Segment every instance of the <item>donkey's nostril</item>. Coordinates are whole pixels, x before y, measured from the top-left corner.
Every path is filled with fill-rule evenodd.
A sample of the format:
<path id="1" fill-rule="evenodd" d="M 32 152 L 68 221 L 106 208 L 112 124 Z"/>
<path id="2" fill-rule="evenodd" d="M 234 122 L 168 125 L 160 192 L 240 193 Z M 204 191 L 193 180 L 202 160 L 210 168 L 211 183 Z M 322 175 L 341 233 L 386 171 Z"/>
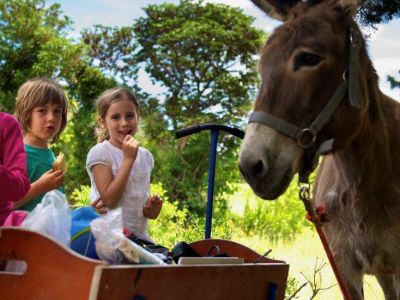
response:
<path id="1" fill-rule="evenodd" d="M 261 173 L 262 173 L 264 166 L 262 161 L 260 160 L 258 160 L 256 164 L 253 166 L 252 171 L 252 176 L 256 176 L 260 174 Z"/>

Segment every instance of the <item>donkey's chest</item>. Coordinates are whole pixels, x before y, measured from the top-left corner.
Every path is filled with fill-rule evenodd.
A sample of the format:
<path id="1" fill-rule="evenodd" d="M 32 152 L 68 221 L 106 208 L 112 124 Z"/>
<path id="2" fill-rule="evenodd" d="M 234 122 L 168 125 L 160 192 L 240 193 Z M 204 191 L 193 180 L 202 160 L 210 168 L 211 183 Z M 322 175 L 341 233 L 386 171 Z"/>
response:
<path id="1" fill-rule="evenodd" d="M 365 273 L 374 274 L 380 273 L 391 274 L 395 272 L 396 266 L 399 266 L 400 262 L 398 255 L 398 250 L 396 246 L 400 240 L 391 234 L 387 234 L 383 231 L 377 231 L 371 230 L 366 232 L 359 232 L 355 234 L 349 235 L 347 242 L 354 249 L 352 254 L 354 261 L 358 263 Z"/>
<path id="2" fill-rule="evenodd" d="M 396 267 L 400 266 L 400 257 L 398 254 L 400 242 L 400 198 L 386 199 L 356 199 L 348 197 L 354 193 L 338 193 L 332 191 L 326 195 L 327 204 L 327 212 L 330 222 L 324 225 L 326 234 L 333 251 L 336 255 L 349 257 L 352 263 L 356 263 L 365 273 L 375 274 L 380 273 L 393 273 Z"/>
<path id="3" fill-rule="evenodd" d="M 393 274 L 400 265 L 400 258 L 398 254 L 398 247 L 396 247 L 400 241 L 396 235 L 379 231 L 369 230 L 369 231 L 354 229 L 354 228 L 346 230 L 343 226 L 340 231 L 333 232 L 336 230 L 328 225 L 327 228 L 330 227 L 327 231 L 327 238 L 335 256 L 345 256 L 349 259 L 348 263 L 358 265 L 360 269 L 362 269 L 364 273 L 375 274 L 381 273 L 388 274 Z"/>

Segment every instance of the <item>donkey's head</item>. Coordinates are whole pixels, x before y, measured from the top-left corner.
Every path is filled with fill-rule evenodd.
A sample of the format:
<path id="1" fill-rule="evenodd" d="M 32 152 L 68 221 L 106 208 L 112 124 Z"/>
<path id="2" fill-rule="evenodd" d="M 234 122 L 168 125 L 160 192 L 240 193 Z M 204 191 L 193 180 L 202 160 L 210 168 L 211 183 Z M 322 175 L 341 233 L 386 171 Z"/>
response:
<path id="1" fill-rule="evenodd" d="M 305 156 L 312 156 L 328 141 L 334 138 L 334 146 L 328 150 L 336 150 L 345 148 L 359 131 L 362 123 L 362 117 L 366 110 L 366 102 L 362 107 L 349 101 L 347 80 L 343 79 L 349 77 L 349 64 L 352 42 L 351 30 L 356 31 L 361 45 L 363 41 L 360 33 L 352 18 L 359 4 L 356 0 L 299 1 L 292 6 L 271 6 L 272 1 L 252 0 L 255 4 L 274 17 L 279 17 L 284 22 L 269 38 L 261 53 L 260 68 L 262 83 L 246 133 L 240 152 L 239 167 L 246 180 L 259 196 L 266 199 L 274 199 L 284 192 L 295 174 L 305 168 L 307 163 Z M 364 98 L 362 87 L 355 98 Z M 357 80 L 360 75 L 358 70 L 353 71 Z M 359 55 L 357 51 L 357 64 Z"/>

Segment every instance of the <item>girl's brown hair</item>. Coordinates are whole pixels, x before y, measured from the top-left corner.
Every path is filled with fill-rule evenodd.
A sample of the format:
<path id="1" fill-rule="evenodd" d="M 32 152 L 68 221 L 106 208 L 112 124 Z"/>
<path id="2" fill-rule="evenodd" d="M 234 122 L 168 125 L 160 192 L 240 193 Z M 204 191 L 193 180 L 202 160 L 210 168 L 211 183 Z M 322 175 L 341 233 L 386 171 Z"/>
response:
<path id="1" fill-rule="evenodd" d="M 21 125 L 25 135 L 29 130 L 32 110 L 36 107 L 48 104 L 48 102 L 59 105 L 62 109 L 62 120 L 60 129 L 51 141 L 56 142 L 67 124 L 67 117 L 68 101 L 64 91 L 54 80 L 44 77 L 38 78 L 32 79 L 26 82 L 19 88 L 16 101 L 16 109 L 15 114 Z"/>
<path id="2" fill-rule="evenodd" d="M 96 102 L 98 117 L 98 124 L 100 119 L 105 119 L 108 110 L 110 106 L 114 103 L 125 99 L 131 101 L 135 106 L 137 111 L 137 115 L 139 118 L 139 105 L 135 95 L 127 89 L 121 87 L 109 89 L 103 92 L 97 100 Z M 107 128 L 103 128 L 100 125 L 97 130 L 98 137 L 96 142 L 100 143 L 110 138 Z"/>

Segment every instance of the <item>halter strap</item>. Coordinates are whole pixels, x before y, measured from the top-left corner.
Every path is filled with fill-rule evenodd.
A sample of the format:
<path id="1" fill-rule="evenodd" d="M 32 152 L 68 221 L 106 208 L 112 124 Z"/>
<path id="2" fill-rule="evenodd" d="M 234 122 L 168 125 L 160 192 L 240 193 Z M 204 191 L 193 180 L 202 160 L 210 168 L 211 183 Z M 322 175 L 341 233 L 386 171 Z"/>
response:
<path id="1" fill-rule="evenodd" d="M 309 148 L 314 141 L 316 136 L 328 122 L 342 101 L 347 91 L 347 81 L 343 80 L 329 101 L 309 127 L 303 129 L 284 120 L 267 113 L 260 111 L 254 111 L 249 118 L 249 123 L 256 122 L 276 130 L 297 140 L 300 146 L 304 148 Z M 309 134 L 309 142 L 305 143 L 304 139 L 308 139 Z"/>
<path id="2" fill-rule="evenodd" d="M 349 85 L 348 89 L 349 93 L 349 101 L 352 106 L 359 109 L 363 108 L 362 98 L 360 94 L 359 81 L 357 77 L 358 75 L 358 68 L 359 62 L 358 51 L 361 46 L 362 42 L 362 37 L 361 33 L 358 28 L 357 24 L 352 20 L 349 25 L 350 33 L 350 48 L 351 46 L 349 61 L 349 66 L 348 68 L 349 72 L 348 77 L 349 75 Z"/>

